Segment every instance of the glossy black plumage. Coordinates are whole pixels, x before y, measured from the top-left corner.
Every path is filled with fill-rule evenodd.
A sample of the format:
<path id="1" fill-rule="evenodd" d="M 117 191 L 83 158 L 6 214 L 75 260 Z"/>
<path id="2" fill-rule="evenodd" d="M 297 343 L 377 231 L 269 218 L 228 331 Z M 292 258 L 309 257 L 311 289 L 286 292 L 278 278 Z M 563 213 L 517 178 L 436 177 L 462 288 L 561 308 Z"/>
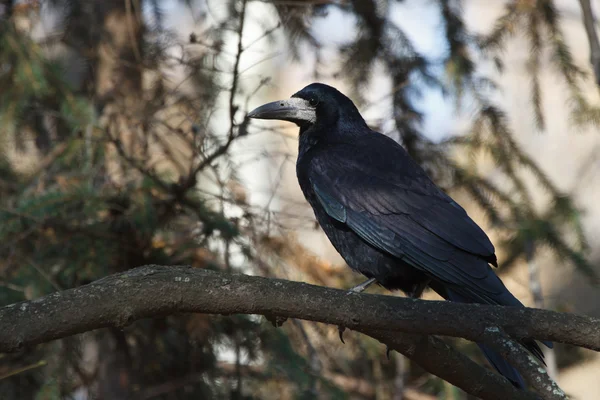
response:
<path id="1" fill-rule="evenodd" d="M 352 102 L 335 88 L 321 84 L 312 84 L 295 94 L 294 104 L 299 104 L 303 112 L 294 114 L 293 121 L 300 126 L 299 153 L 297 164 L 297 176 L 304 195 L 314 210 L 317 220 L 331 242 L 350 267 L 391 290 L 400 289 L 412 296 L 419 296 L 427 284 L 446 299 L 459 302 L 493 304 L 523 307 L 494 273 L 489 264 L 497 266 L 494 246 L 480 227 L 472 221 L 463 208 L 436 186 L 400 145 L 393 140 L 369 128 Z M 480 346 L 492 364 L 517 386 L 524 386 L 520 375 L 498 355 L 484 346 Z M 285 103 L 266 105 L 253 115 L 267 119 L 270 110 L 278 106 L 279 117 Z M 525 341 L 524 345 L 542 361 L 543 356 L 535 341 Z"/>

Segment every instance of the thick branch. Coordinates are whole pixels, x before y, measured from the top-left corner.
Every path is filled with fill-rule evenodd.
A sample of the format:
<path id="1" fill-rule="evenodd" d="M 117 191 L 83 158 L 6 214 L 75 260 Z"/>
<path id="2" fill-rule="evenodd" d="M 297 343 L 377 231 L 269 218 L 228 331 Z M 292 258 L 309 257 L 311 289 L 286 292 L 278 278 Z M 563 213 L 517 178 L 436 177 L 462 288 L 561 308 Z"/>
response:
<path id="1" fill-rule="evenodd" d="M 522 399 L 539 400 L 538 396 L 517 389 L 504 378 L 490 370 L 480 367 L 465 355 L 455 350 L 443 341 L 435 337 L 407 333 L 375 330 L 367 328 L 358 328 L 357 330 L 370 336 L 385 344 L 391 349 L 398 351 L 431 373 L 438 376 L 471 394 L 482 399 L 495 399 L 499 400 L 512 399 Z"/>
<path id="2" fill-rule="evenodd" d="M 492 327 L 486 329 L 487 338 L 485 342 L 500 354 L 514 366 L 515 366 L 524 378 L 527 383 L 539 393 L 543 394 L 545 399 L 554 400 L 563 400 L 568 399 L 566 395 L 550 377 L 534 356 L 527 351 L 522 345 L 514 341 L 508 337 L 498 328 Z"/>
<path id="3" fill-rule="evenodd" d="M 110 276 L 85 286 L 55 293 L 33 301 L 19 303 L 0 308 L 0 351 L 12 351 L 28 346 L 103 327 L 114 326 L 120 327 L 142 318 L 162 316 L 179 312 L 191 312 L 215 314 L 259 314 L 303 319 L 345 326 L 372 336 L 401 352 L 435 374 L 478 396 L 485 398 L 503 398 L 511 387 L 503 378 L 491 373 L 487 375 L 480 371 L 477 380 L 461 374 L 478 366 L 434 337 L 423 338 L 422 334 L 435 334 L 460 337 L 483 342 L 488 340 L 486 328 L 497 327 L 513 338 L 532 338 L 563 342 L 596 350 L 600 349 L 600 320 L 583 316 L 532 309 L 515 309 L 506 307 L 458 304 L 448 302 L 426 301 L 380 295 L 358 294 L 296 282 L 182 267 L 147 266 Z M 489 387 L 504 388 L 497 397 L 490 393 L 482 394 Z M 527 393 L 516 391 L 509 398 L 530 398 Z M 441 355 L 455 369 L 439 363 Z"/>

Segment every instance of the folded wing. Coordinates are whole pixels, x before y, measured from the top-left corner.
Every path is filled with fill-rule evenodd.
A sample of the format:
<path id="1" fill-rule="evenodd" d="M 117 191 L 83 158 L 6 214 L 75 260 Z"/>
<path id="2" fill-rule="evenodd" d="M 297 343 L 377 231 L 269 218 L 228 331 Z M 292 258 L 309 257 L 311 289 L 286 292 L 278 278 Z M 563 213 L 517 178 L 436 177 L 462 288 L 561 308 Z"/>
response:
<path id="1" fill-rule="evenodd" d="M 522 305 L 508 291 L 487 264 L 496 262 L 494 247 L 485 233 L 468 215 L 465 210 L 433 184 L 424 173 L 405 174 L 404 171 L 415 171 L 415 168 L 405 168 L 406 160 L 398 160 L 398 153 L 395 158 L 400 168 L 387 162 L 361 158 L 358 154 L 350 158 L 344 146 L 336 146 L 335 150 L 314 157 L 309 172 L 309 179 L 320 202 L 331 217 L 346 224 L 370 245 L 404 260 L 418 269 L 454 288 L 463 295 L 481 303 L 513 305 Z M 383 155 L 378 160 L 390 159 Z M 362 154 L 373 154 L 370 150 Z"/>

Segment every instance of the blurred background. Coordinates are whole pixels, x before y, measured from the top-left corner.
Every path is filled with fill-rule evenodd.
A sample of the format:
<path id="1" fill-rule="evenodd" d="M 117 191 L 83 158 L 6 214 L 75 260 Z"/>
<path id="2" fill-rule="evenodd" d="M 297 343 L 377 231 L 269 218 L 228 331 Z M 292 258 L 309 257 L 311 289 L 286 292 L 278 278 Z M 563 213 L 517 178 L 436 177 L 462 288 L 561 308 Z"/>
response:
<path id="1" fill-rule="evenodd" d="M 262 103 L 288 97 L 313 81 L 332 84 L 352 98 L 372 127 L 398 140 L 446 191 L 462 204 L 493 239 L 500 261 L 499 272 L 509 289 L 527 305 L 600 316 L 598 281 L 600 250 L 600 47 L 596 22 L 599 0 L 68 0 L 28 1 L 0 0 L 0 306 L 83 285 L 101 277 L 149 263 L 229 270 L 348 289 L 364 279 L 350 271 L 327 241 L 300 192 L 295 175 L 297 128 L 284 122 L 248 121 L 244 113 Z M 428 374 L 397 353 L 387 358 L 384 345 L 348 330 L 342 345 L 336 327 L 302 321 L 288 321 L 279 329 L 257 316 L 178 315 L 136 322 L 123 329 L 103 329 L 0 356 L 0 399 L 468 399 L 462 391 Z M 573 399 L 600 399 L 600 359 L 596 353 L 558 344 L 547 356 L 549 372 Z M 485 364 L 475 345 L 461 340 L 451 340 L 463 352 Z M 375 287 L 372 292 L 398 296 Z"/>

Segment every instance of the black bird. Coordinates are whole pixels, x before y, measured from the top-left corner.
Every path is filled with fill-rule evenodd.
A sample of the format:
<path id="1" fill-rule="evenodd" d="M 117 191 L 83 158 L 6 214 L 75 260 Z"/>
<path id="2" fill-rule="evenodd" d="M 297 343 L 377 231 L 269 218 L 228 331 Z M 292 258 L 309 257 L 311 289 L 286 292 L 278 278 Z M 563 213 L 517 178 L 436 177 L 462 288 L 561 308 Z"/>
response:
<path id="1" fill-rule="evenodd" d="M 250 112 L 250 118 L 283 120 L 293 122 L 300 127 L 296 172 L 303 194 L 312 207 L 320 225 L 333 245 L 350 267 L 370 279 L 355 288 L 359 292 L 375 281 L 389 290 L 399 289 L 412 297 L 419 297 L 427 285 L 447 300 L 466 303 L 476 303 L 523 307 L 522 303 L 511 294 L 488 264 L 498 267 L 494 246 L 481 228 L 471 219 L 463 208 L 431 181 L 425 172 L 395 140 L 370 129 L 351 100 L 336 89 L 321 83 L 313 83 L 296 93 L 289 99 L 266 104 Z M 526 386 L 520 374 L 499 355 L 484 345 L 479 344 L 490 363 L 517 387 Z M 543 353 L 534 340 L 523 340 L 523 345 L 543 363 Z"/>

